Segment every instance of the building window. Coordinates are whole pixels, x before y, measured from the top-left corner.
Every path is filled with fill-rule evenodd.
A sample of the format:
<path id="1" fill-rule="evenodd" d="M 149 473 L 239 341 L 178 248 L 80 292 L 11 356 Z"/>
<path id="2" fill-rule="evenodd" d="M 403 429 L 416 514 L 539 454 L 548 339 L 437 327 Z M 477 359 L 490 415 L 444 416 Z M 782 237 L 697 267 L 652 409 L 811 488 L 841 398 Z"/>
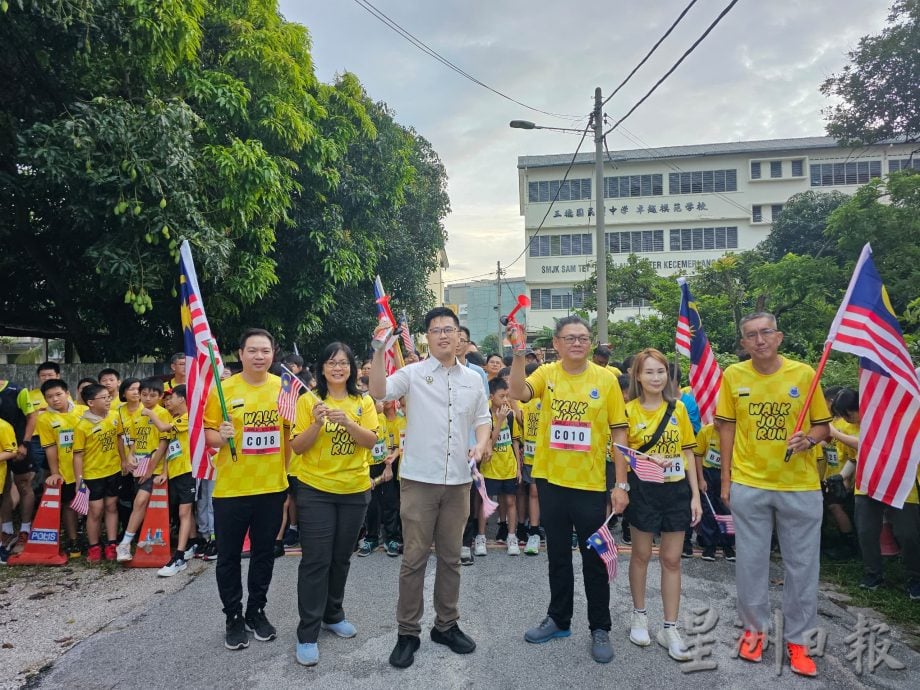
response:
<path id="1" fill-rule="evenodd" d="M 593 238 L 591 234 L 586 233 L 580 234 L 546 235 L 539 235 L 533 238 L 529 247 L 529 257 L 564 256 L 577 256 L 593 254 Z"/>
<path id="2" fill-rule="evenodd" d="M 737 191 L 737 169 L 732 169 L 671 173 L 669 175 L 669 194 L 695 194 L 707 192 L 719 193 L 733 191 Z"/>
<path id="3" fill-rule="evenodd" d="M 761 179 L 761 164 L 759 161 L 751 162 L 751 179 Z"/>
<path id="4" fill-rule="evenodd" d="M 652 306 L 649 300 L 642 298 L 635 298 L 633 299 L 624 299 L 615 301 L 615 308 L 643 308 Z"/>
<path id="5" fill-rule="evenodd" d="M 752 223 L 759 223 L 763 221 L 762 212 L 762 205 L 752 205 Z"/>
<path id="6" fill-rule="evenodd" d="M 531 289 L 530 293 L 531 299 L 531 309 L 542 310 L 546 310 L 553 309 L 557 310 L 568 309 L 577 309 L 582 307 L 584 302 L 584 292 L 581 288 L 568 288 L 536 289 Z"/>
<path id="7" fill-rule="evenodd" d="M 783 204 L 772 204 L 771 207 L 771 221 L 776 222 L 783 209 Z"/>
<path id="8" fill-rule="evenodd" d="M 621 253 L 647 253 L 664 251 L 664 230 L 645 230 L 643 231 L 611 232 L 605 233 L 605 242 L 608 253 L 616 254 Z"/>
<path id="9" fill-rule="evenodd" d="M 827 164 L 811 164 L 810 169 L 810 178 L 811 186 L 835 186 L 865 184 L 871 179 L 881 177 L 881 161 L 860 161 L 856 162 L 850 162 Z"/>
<path id="10" fill-rule="evenodd" d="M 670 251 L 689 251 L 734 249 L 738 248 L 737 227 L 706 227 L 708 228 L 674 229 L 669 230 L 670 238 Z"/>
<path id="11" fill-rule="evenodd" d="M 770 161 L 770 172 L 771 178 L 782 178 L 782 161 Z"/>
<path id="12" fill-rule="evenodd" d="M 906 159 L 899 159 L 889 160 L 889 173 L 892 173 L 911 168 L 916 170 L 920 170 L 920 158 Z"/>
<path id="13" fill-rule="evenodd" d="M 791 171 L 792 177 L 804 177 L 804 159 L 795 159 L 791 161 Z"/>
<path id="14" fill-rule="evenodd" d="M 588 200 L 592 198 L 592 181 L 589 177 L 580 179 L 544 181 L 532 181 L 528 183 L 528 199 L 530 203 L 551 202 L 555 198 L 559 201 L 571 201 Z"/>
<path id="15" fill-rule="evenodd" d="M 643 196 L 663 196 L 663 175 L 657 174 L 641 175 L 606 177 L 604 183 L 604 194 L 606 198 L 636 197 Z"/>

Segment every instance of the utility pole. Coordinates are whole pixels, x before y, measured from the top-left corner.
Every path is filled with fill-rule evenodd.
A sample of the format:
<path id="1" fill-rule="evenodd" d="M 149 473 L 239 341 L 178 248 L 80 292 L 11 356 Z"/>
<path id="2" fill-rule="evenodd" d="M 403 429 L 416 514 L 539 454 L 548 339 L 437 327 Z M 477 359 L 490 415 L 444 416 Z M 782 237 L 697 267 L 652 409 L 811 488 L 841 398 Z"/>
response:
<path id="1" fill-rule="evenodd" d="M 501 323 L 502 311 L 502 299 L 501 280 L 502 274 L 501 263 L 499 260 L 497 263 L 496 279 L 497 297 L 498 326 L 497 337 L 498 335 L 497 351 L 500 356 L 504 357 L 503 344 L 504 335 L 503 331 L 503 327 Z"/>
<path id="2" fill-rule="evenodd" d="M 605 237 L 605 206 L 603 156 L 603 105 L 601 88 L 597 87 L 595 91 L 595 105 L 593 115 L 593 123 L 595 135 L 595 170 L 596 230 L 595 234 L 596 250 L 596 266 L 597 320 L 598 344 L 604 344 L 608 342 L 607 255 Z"/>

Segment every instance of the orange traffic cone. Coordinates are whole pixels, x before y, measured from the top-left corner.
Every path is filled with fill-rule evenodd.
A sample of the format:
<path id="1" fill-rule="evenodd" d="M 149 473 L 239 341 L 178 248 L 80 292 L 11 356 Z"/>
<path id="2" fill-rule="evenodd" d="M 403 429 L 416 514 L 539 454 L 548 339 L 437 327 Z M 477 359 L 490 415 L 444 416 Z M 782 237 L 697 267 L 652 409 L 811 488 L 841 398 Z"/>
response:
<path id="1" fill-rule="evenodd" d="M 63 552 L 60 542 L 61 507 L 61 487 L 45 487 L 38 510 L 35 514 L 28 540 L 22 552 L 16 555 L 9 556 L 8 565 L 46 565 L 59 566 L 68 563 L 68 556 Z"/>
<path id="2" fill-rule="evenodd" d="M 249 558 L 251 550 L 250 535 L 248 529 L 244 539 L 241 556 L 243 558 Z"/>
<path id="3" fill-rule="evenodd" d="M 884 519 L 880 534 L 880 547 L 882 556 L 896 556 L 900 554 L 900 548 L 894 536 L 892 524 Z"/>
<path id="4" fill-rule="evenodd" d="M 139 535 L 138 546 L 131 561 L 124 562 L 126 567 L 141 568 L 159 568 L 167 564 L 171 558 L 168 488 L 166 483 L 160 486 L 154 485 L 151 496 Z"/>

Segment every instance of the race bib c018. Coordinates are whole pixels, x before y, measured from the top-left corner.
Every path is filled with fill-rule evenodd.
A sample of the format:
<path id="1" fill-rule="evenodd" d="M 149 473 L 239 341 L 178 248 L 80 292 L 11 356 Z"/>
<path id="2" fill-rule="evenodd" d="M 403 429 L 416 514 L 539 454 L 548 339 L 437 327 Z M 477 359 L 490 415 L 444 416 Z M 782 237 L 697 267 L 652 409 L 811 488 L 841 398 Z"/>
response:
<path id="1" fill-rule="evenodd" d="M 276 426 L 254 427 L 244 426 L 242 438 L 242 453 L 248 455 L 256 454 L 257 455 L 279 453 L 281 449 L 281 435 L 280 428 Z"/>

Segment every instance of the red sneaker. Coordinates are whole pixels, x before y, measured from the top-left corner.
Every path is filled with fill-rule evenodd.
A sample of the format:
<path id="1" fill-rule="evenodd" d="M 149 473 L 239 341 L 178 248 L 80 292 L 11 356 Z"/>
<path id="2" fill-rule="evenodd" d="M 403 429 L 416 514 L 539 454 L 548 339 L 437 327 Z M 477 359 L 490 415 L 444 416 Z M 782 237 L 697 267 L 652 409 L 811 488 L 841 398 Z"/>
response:
<path id="1" fill-rule="evenodd" d="M 113 561 L 117 560 L 117 548 L 116 544 L 112 543 L 108 543 L 105 547 L 104 552 L 106 560 Z"/>
<path id="2" fill-rule="evenodd" d="M 787 643 L 786 646 L 790 662 L 790 667 L 793 672 L 808 677 L 815 677 L 817 673 L 816 665 L 808 654 L 805 646 L 791 643 Z"/>
<path id="3" fill-rule="evenodd" d="M 739 641 L 738 650 L 739 657 L 747 661 L 759 664 L 762 660 L 764 637 L 764 633 L 757 633 L 746 630 Z"/>
<path id="4" fill-rule="evenodd" d="M 87 554 L 87 562 L 94 563 L 99 563 L 102 559 L 102 547 L 98 544 L 88 547 Z"/>

